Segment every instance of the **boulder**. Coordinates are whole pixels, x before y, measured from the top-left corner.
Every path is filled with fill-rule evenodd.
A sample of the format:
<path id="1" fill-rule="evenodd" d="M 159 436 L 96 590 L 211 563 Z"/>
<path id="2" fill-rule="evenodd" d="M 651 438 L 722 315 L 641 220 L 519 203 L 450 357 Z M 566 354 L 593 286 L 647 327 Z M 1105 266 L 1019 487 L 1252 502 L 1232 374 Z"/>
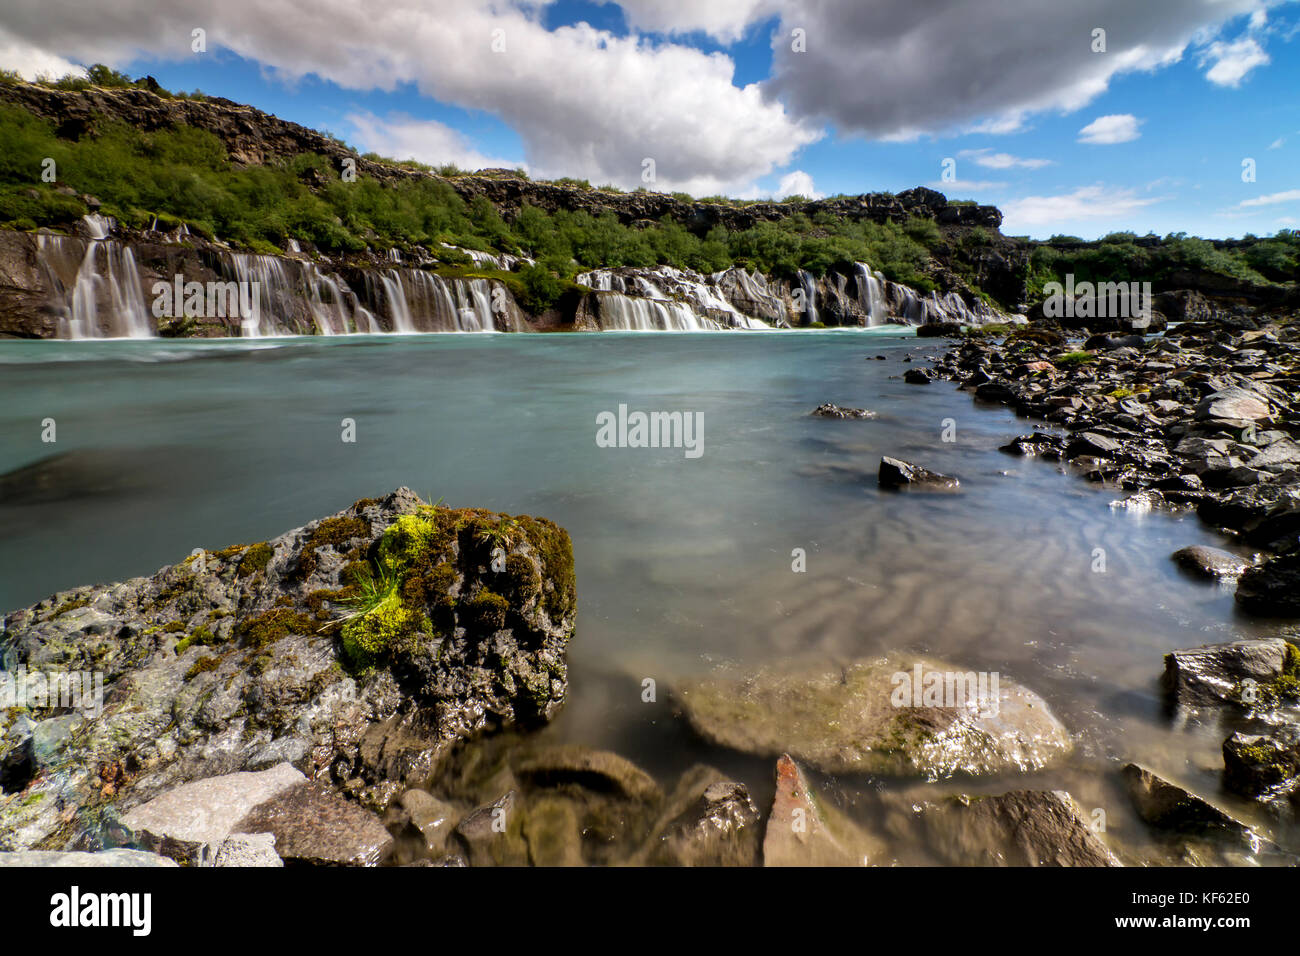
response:
<path id="1" fill-rule="evenodd" d="M 1140 818 L 1145 822 L 1158 828 L 1175 830 L 1185 835 L 1223 835 L 1250 846 L 1257 845 L 1257 837 L 1251 828 L 1232 817 L 1228 813 L 1189 791 L 1160 777 L 1151 771 L 1136 764 L 1130 763 L 1123 767 L 1122 772 L 1127 792 Z"/>
<path id="2" fill-rule="evenodd" d="M 1209 579 L 1232 579 L 1237 577 L 1250 566 L 1250 562 L 1230 552 L 1221 549 L 1197 545 L 1180 549 L 1171 555 L 1172 560 L 1182 569 L 1196 576 Z"/>
<path id="3" fill-rule="evenodd" d="M 877 413 L 866 409 L 858 408 L 843 407 L 830 403 L 825 403 L 815 408 L 811 415 L 819 417 L 842 419 L 873 419 L 877 417 Z"/>
<path id="4" fill-rule="evenodd" d="M 214 865 L 218 868 L 234 868 L 283 867 L 284 863 L 275 850 L 275 835 L 268 833 L 238 833 L 232 834 L 225 839 L 217 853 Z"/>
<path id="5" fill-rule="evenodd" d="M 153 867 L 176 867 L 178 862 L 168 857 L 143 851 L 119 848 L 93 852 L 71 851 L 42 851 L 32 850 L 0 852 L 0 867 L 71 867 L 80 868 Z"/>
<path id="6" fill-rule="evenodd" d="M 1241 576 L 1235 596 L 1237 603 L 1250 612 L 1263 615 L 1293 617 L 1300 616 L 1300 551 L 1272 557 L 1260 564 L 1247 569 Z"/>
<path id="7" fill-rule="evenodd" d="M 710 780 L 701 787 L 697 786 L 686 789 L 695 791 L 689 804 L 672 818 L 657 825 L 646 855 L 650 864 L 672 866 L 750 866 L 758 863 L 760 815 L 744 784 L 725 780 Z M 709 777 L 718 773 L 710 768 L 702 768 Z"/>
<path id="8" fill-rule="evenodd" d="M 902 377 L 904 382 L 910 384 L 918 384 L 925 385 L 931 382 L 931 375 L 923 369 L 917 368 L 913 368 L 905 371 Z"/>
<path id="9" fill-rule="evenodd" d="M 1280 637 L 1256 640 L 1242 640 L 1173 651 L 1165 656 L 1164 688 L 1176 710 L 1212 708 L 1227 704 L 1248 707 L 1269 703 L 1269 695 L 1284 676 L 1293 673 L 1300 656 L 1294 647 Z"/>
<path id="10" fill-rule="evenodd" d="M 999 676 L 985 675 L 981 700 L 979 675 L 933 659 L 895 655 L 840 664 L 829 662 L 770 667 L 743 676 L 684 680 L 675 687 L 674 698 L 693 730 L 710 743 L 761 756 L 787 755 L 826 773 L 883 773 L 941 778 L 959 772 L 982 774 L 1039 769 L 1072 749 L 1069 734 L 1039 695 Z"/>
<path id="11" fill-rule="evenodd" d="M 878 481 L 881 487 L 894 488 L 909 486 L 940 490 L 956 490 L 960 485 L 959 479 L 928 470 L 912 463 L 890 457 L 882 457 L 878 475 Z"/>

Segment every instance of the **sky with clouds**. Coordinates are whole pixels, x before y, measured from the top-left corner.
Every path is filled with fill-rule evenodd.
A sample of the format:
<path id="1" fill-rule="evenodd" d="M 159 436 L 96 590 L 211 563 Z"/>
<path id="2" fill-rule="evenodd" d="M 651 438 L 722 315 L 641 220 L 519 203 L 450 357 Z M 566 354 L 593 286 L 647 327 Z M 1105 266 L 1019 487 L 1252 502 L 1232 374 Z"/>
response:
<path id="1" fill-rule="evenodd" d="M 602 184 L 746 197 L 899 191 L 919 184 L 1001 207 L 1007 234 L 1099 236 L 1117 229 L 1225 237 L 1300 228 L 1300 4 L 1294 0 L 1082 0 L 628 0 L 608 2 L 357 0 L 117 0 L 6 0 L 0 15 L 0 67 L 56 76 L 99 61 L 134 75 L 151 74 L 169 89 L 201 89 L 343 137 L 363 151 L 467 168 L 524 166 L 536 178 L 571 176 Z M 194 30 L 203 30 L 205 50 L 195 53 Z M 654 182 L 643 180 L 652 159 Z"/>

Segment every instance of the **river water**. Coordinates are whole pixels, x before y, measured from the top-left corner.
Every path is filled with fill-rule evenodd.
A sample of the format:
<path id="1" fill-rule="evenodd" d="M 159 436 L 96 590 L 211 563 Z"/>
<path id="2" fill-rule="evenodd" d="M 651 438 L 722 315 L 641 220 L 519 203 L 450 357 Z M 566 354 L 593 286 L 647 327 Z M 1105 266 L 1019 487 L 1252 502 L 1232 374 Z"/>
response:
<path id="1" fill-rule="evenodd" d="M 1102 808 L 1120 842 L 1143 847 L 1148 839 L 1116 784 L 1118 765 L 1136 759 L 1254 819 L 1248 808 L 1217 793 L 1224 730 L 1171 722 L 1158 692 L 1163 654 L 1171 649 L 1277 630 L 1236 616 L 1230 592 L 1186 578 L 1168 559 L 1172 550 L 1195 543 L 1224 544 L 1192 515 L 1136 514 L 1110 506 L 1122 494 L 1084 482 L 1053 464 L 1003 455 L 996 446 L 1033 427 L 1005 408 L 977 406 L 951 384 L 905 385 L 906 354 L 920 364 L 943 347 L 889 326 L 866 331 L 668 334 L 355 336 L 224 341 L 2 342 L 0 357 L 0 608 L 28 605 L 61 588 L 151 573 L 199 548 L 260 540 L 405 484 L 429 500 L 552 517 L 573 535 L 580 621 L 570 652 L 570 700 L 546 736 L 615 749 L 666 781 L 695 761 L 708 761 L 747 782 L 760 805 L 771 797 L 771 763 L 707 748 L 674 715 L 668 692 L 676 677 L 818 653 L 848 658 L 894 650 L 929 654 L 1018 681 L 1043 695 L 1076 737 L 1076 751 L 1062 766 L 1031 775 L 927 784 L 819 778 L 832 799 L 862 815 L 879 793 L 999 792 L 1022 786 L 1069 789 L 1086 808 Z M 597 416 L 624 404 L 631 410 L 702 414 L 703 450 L 597 447 Z M 884 493 L 874 481 L 880 455 L 904 457 L 962 479 L 960 494 Z M 872 421 L 819 420 L 808 413 L 824 401 L 876 410 Z M 924 847 L 898 849 L 903 862 L 928 862 Z M 653 703 L 641 700 L 645 677 L 662 688 Z M 806 551 L 806 572 L 792 571 L 794 548 Z M 355 421 L 355 443 L 342 442 L 343 419 Z M 42 442 L 45 419 L 54 419 L 56 443 Z"/>

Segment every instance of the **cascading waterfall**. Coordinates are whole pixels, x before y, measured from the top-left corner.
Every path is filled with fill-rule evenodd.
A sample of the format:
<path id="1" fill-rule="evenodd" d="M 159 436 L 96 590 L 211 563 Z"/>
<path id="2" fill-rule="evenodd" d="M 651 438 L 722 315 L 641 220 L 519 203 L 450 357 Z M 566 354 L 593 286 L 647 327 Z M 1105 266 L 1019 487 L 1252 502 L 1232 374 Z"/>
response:
<path id="1" fill-rule="evenodd" d="M 868 326 L 876 326 L 886 324 L 890 317 L 884 294 L 884 275 L 873 271 L 867 263 L 856 262 L 859 302 L 866 317 Z"/>
<path id="2" fill-rule="evenodd" d="M 816 279 L 811 273 L 804 270 L 798 270 L 798 277 L 803 296 L 803 309 L 807 315 L 807 323 L 811 324 L 819 321 L 816 299 Z"/>
<path id="3" fill-rule="evenodd" d="M 628 296 L 621 293 L 609 292 L 600 295 L 600 325 L 604 331 L 692 331 L 715 330 L 722 327 L 717 323 L 700 317 L 685 303 L 674 301 Z"/>
<path id="4" fill-rule="evenodd" d="M 73 339 L 111 337 L 148 337 L 154 334 L 142 291 L 142 280 L 132 251 L 127 245 L 109 238 L 113 222 L 97 215 L 88 215 L 82 220 L 91 239 L 85 240 L 46 234 L 38 235 L 38 252 L 55 299 L 54 306 L 59 315 L 59 337 Z"/>

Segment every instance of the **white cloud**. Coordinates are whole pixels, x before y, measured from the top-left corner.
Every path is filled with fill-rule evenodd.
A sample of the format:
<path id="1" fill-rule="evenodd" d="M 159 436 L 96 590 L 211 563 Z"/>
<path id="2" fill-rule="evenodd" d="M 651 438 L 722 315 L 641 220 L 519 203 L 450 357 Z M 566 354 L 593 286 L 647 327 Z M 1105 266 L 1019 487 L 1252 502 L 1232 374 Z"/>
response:
<path id="1" fill-rule="evenodd" d="M 1078 188 L 1069 193 L 1052 196 L 1031 196 L 1003 203 L 1001 207 L 1004 217 L 1004 228 L 1013 231 L 1025 226 L 1037 226 L 1101 218 L 1118 219 L 1161 200 L 1152 198 L 1142 199 L 1132 189 L 1092 185 Z"/>
<path id="2" fill-rule="evenodd" d="M 20 74 L 24 79 L 33 80 L 43 75 L 53 78 L 59 78 L 70 73 L 82 75 L 85 71 L 83 67 L 68 60 L 27 43 L 9 33 L 0 25 L 0 68 L 12 70 Z"/>
<path id="3" fill-rule="evenodd" d="M 1238 207 L 1245 208 L 1258 207 L 1296 201 L 1300 201 L 1300 189 L 1294 189 L 1261 196 L 1240 202 Z"/>
<path id="4" fill-rule="evenodd" d="M 1140 137 L 1139 126 L 1141 121 L 1131 114 L 1112 114 L 1099 117 L 1079 131 L 1078 142 L 1090 144 L 1116 144 L 1136 140 Z"/>
<path id="5" fill-rule="evenodd" d="M 1215 85 L 1237 88 L 1250 71 L 1271 62 L 1270 58 L 1254 38 L 1247 36 L 1230 43 L 1218 42 L 1211 44 L 1202 58 L 1202 64 L 1213 60 L 1213 65 L 1206 73 L 1206 78 Z"/>
<path id="6" fill-rule="evenodd" d="M 801 196 L 813 199 L 821 198 L 824 194 L 816 190 L 812 176 L 801 170 L 794 170 L 782 177 L 775 194 L 776 198 L 785 198 L 791 196 Z"/>
<path id="7" fill-rule="evenodd" d="M 1007 186 L 1006 182 L 978 180 L 965 180 L 960 179 L 949 181 L 937 180 L 925 184 L 930 188 L 945 192 L 945 194 L 952 195 L 960 191 L 971 190 L 980 190 L 984 191 L 1003 188 Z"/>
<path id="8" fill-rule="evenodd" d="M 444 0 L 387 0 L 381 9 L 349 0 L 230 0 L 215 6 L 204 0 L 174 0 L 163 6 L 149 0 L 122 0 L 113 4 L 88 4 L 81 0 L 6 0 L 5 27 L 29 47 L 54 50 L 84 62 L 100 61 L 119 66 L 141 54 L 174 59 L 190 59 L 190 32 L 196 23 L 206 26 L 209 54 L 224 47 L 291 81 L 311 73 L 353 90 L 392 90 L 408 82 L 436 100 L 494 114 L 519 134 L 529 168 L 542 176 L 571 175 L 628 187 L 642 185 L 643 159 L 655 160 L 655 188 L 705 194 L 742 188 L 788 164 L 802 147 L 820 137 L 821 129 L 793 117 L 781 103 L 766 98 L 758 85 L 735 86 L 733 60 L 676 43 L 651 43 L 636 36 L 622 37 L 584 25 L 546 30 L 538 5 L 504 0 L 472 5 Z M 494 38 L 505 43 L 502 52 L 493 52 Z"/>
<path id="9" fill-rule="evenodd" d="M 431 165 L 454 164 L 463 169 L 473 170 L 485 168 L 516 168 L 524 165 L 516 159 L 492 158 L 476 150 L 460 132 L 437 121 L 417 119 L 401 113 L 391 113 L 382 119 L 371 112 L 351 113 L 345 118 L 355 131 L 355 144 L 364 151 L 372 151 L 397 160 L 413 159 Z"/>
<path id="10" fill-rule="evenodd" d="M 1038 169 L 1054 164 L 1051 160 L 1036 158 L 1021 158 L 1004 152 L 996 153 L 987 148 L 975 150 L 963 150 L 958 153 L 959 156 L 972 159 L 976 164 L 986 168 L 999 169 L 1019 168 L 1032 169 Z"/>
<path id="11" fill-rule="evenodd" d="M 1270 144 L 1268 148 L 1271 150 L 1280 148 L 1284 145 L 1285 141 L 1285 137 L 1279 137 Z"/>

